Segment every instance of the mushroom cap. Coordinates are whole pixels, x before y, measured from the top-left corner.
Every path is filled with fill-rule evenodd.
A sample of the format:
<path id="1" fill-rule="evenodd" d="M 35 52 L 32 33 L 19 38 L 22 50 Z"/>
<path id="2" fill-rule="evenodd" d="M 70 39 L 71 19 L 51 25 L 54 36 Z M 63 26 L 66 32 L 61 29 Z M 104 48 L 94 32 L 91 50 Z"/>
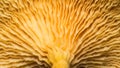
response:
<path id="1" fill-rule="evenodd" d="M 0 68 L 53 68 L 120 68 L 120 0 L 0 0 Z"/>

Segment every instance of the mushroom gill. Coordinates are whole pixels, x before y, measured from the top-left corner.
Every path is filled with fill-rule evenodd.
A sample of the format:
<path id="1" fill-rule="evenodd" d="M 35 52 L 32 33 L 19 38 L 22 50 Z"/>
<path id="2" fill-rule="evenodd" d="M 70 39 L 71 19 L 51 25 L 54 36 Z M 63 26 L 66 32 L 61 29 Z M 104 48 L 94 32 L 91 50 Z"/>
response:
<path id="1" fill-rule="evenodd" d="M 120 68 L 120 0 L 0 0 L 0 68 Z"/>

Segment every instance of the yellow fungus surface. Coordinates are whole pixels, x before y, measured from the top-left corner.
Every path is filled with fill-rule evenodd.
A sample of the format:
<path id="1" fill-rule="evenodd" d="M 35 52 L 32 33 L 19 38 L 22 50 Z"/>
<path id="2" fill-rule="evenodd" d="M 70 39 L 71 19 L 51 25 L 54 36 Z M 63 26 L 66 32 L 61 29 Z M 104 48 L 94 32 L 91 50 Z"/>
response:
<path id="1" fill-rule="evenodd" d="M 0 0 L 0 68 L 120 68 L 120 0 Z"/>

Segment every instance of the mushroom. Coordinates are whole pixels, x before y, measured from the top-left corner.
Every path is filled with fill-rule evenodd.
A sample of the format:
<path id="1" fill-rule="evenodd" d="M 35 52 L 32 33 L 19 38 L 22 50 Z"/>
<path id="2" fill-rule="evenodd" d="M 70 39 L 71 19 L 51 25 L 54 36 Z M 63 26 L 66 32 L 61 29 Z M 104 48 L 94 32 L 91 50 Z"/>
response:
<path id="1" fill-rule="evenodd" d="M 0 0 L 0 68 L 120 68 L 120 0 Z"/>

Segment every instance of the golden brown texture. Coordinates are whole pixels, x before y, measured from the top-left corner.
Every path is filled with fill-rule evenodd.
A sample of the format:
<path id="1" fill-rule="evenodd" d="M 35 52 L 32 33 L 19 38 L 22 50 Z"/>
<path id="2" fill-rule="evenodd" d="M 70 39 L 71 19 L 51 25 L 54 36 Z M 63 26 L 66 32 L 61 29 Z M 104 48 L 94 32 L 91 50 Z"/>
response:
<path id="1" fill-rule="evenodd" d="M 83 68 L 81 67 L 90 68 L 120 68 L 120 0 L 0 0 L 0 68 L 51 68 L 51 67 L 60 68 L 61 65 L 71 68 Z M 60 65 L 59 67 L 55 66 Z"/>

